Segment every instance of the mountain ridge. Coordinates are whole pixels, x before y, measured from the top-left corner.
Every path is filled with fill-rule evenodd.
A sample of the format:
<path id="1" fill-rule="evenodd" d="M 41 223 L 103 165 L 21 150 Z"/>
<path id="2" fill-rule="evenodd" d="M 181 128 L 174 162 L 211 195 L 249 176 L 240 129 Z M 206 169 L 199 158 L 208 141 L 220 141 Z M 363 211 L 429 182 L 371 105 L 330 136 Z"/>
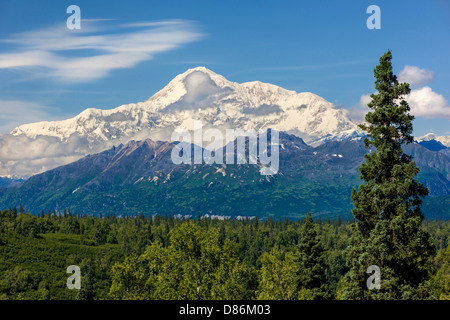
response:
<path id="1" fill-rule="evenodd" d="M 147 214 L 209 214 L 229 216 L 269 216 L 300 218 L 311 210 L 315 215 L 330 218 L 339 216 L 351 218 L 351 189 L 360 184 L 358 168 L 366 153 L 362 140 L 331 141 L 314 148 L 296 136 L 280 132 L 279 144 L 280 166 L 278 174 L 271 176 L 261 176 L 260 165 L 244 164 L 240 165 L 218 164 L 206 165 L 183 164 L 175 165 L 171 159 L 171 151 L 178 142 L 156 141 L 149 140 L 133 141 L 81 159 L 68 165 L 62 166 L 34 176 L 18 187 L 0 191 L 0 204 L 11 206 L 22 204 L 26 209 L 35 212 L 68 208 L 74 212 L 95 213 L 134 213 L 143 212 Z M 431 151 L 415 143 L 405 147 L 405 152 L 413 155 L 421 170 L 419 178 L 430 189 L 431 203 L 435 197 L 450 197 L 450 157 L 442 153 Z M 433 206 L 427 206 L 426 217 L 433 217 Z M 450 217 L 449 208 L 439 208 L 443 216 Z"/>
<path id="2" fill-rule="evenodd" d="M 442 145 L 443 147 L 450 148 L 450 136 L 437 136 L 437 135 L 433 133 L 429 133 L 425 135 L 417 138 L 415 140 L 419 143 L 428 142 L 432 142 L 434 141 Z"/>

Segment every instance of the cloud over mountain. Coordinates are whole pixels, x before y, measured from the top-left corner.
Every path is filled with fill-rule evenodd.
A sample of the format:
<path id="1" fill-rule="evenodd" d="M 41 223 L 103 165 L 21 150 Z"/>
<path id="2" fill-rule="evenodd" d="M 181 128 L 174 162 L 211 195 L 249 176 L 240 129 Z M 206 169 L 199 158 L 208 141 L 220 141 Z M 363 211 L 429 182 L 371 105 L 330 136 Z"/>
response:
<path id="1" fill-rule="evenodd" d="M 86 154 L 87 146 L 87 142 L 83 139 L 74 135 L 65 143 L 61 142 L 58 138 L 46 136 L 39 136 L 35 138 L 31 138 L 23 135 L 19 136 L 5 134 L 0 136 L 0 176 L 17 176 L 26 177 L 36 173 L 41 172 L 75 161 Z"/>

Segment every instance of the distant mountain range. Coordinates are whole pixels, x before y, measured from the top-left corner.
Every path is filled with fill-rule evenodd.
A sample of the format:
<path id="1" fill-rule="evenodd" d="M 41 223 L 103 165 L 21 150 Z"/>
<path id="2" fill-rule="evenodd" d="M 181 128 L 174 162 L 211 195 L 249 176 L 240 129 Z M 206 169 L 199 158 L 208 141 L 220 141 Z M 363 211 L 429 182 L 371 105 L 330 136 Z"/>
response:
<path id="1" fill-rule="evenodd" d="M 18 178 L 10 177 L 0 177 L 0 188 L 9 188 L 20 185 L 21 183 L 25 181 L 26 180 Z"/>
<path id="2" fill-rule="evenodd" d="M 349 112 L 312 93 L 306 92 L 298 93 L 270 84 L 257 81 L 242 83 L 233 82 L 203 67 L 196 67 L 177 76 L 161 90 L 144 102 L 124 105 L 108 110 L 89 108 L 73 118 L 60 121 L 46 121 L 22 125 L 14 129 L 9 136 L 0 138 L 11 140 L 10 146 L 20 145 L 22 149 L 33 149 L 33 154 L 24 158 L 18 153 L 15 159 L 8 155 L 9 165 L 4 167 L 0 166 L 0 175 L 14 175 L 28 176 L 65 164 L 89 154 L 96 153 L 132 140 L 137 141 L 147 139 L 166 141 L 171 141 L 171 134 L 176 129 L 193 129 L 193 120 L 201 121 L 205 128 L 225 129 L 265 129 L 270 128 L 296 135 L 312 146 L 316 146 L 326 141 L 353 139 L 359 138 L 364 134 L 349 117 Z"/>
<path id="3" fill-rule="evenodd" d="M 449 154 L 450 140 L 450 136 L 437 136 L 433 133 L 429 133 L 424 136 L 416 139 L 416 142 L 430 150 L 434 151 L 438 151 L 445 150 L 442 152 L 446 152 L 448 154 Z"/>
<path id="4" fill-rule="evenodd" d="M 433 142 L 433 141 L 437 142 L 444 147 L 450 148 L 450 136 L 438 136 L 432 133 L 429 133 L 424 136 L 415 139 L 418 143 L 429 142 Z"/>
<path id="5" fill-rule="evenodd" d="M 0 206 L 5 207 L 22 204 L 26 209 L 36 213 L 41 211 L 70 209 L 74 212 L 97 214 L 134 214 L 138 213 L 195 215 L 256 216 L 263 218 L 268 216 L 298 218 L 302 217 L 310 210 L 317 216 L 325 218 L 343 217 L 350 218 L 352 205 L 350 198 L 351 189 L 360 183 L 358 168 L 366 152 L 362 140 L 328 141 L 314 148 L 296 136 L 280 132 L 279 148 L 280 156 L 280 169 L 277 175 L 265 176 L 260 174 L 260 165 L 243 164 L 203 165 L 184 164 L 176 165 L 171 161 L 171 152 L 177 142 L 153 141 L 149 139 L 127 143 L 96 154 L 90 155 L 70 164 L 33 176 L 18 187 L 4 190 L 0 198 Z M 450 217 L 449 206 L 439 206 L 450 199 L 450 157 L 443 152 L 430 150 L 414 142 L 404 147 L 405 152 L 413 155 L 421 170 L 419 178 L 431 190 L 425 206 L 426 217 Z M 441 199 L 437 205 L 434 199 Z"/>

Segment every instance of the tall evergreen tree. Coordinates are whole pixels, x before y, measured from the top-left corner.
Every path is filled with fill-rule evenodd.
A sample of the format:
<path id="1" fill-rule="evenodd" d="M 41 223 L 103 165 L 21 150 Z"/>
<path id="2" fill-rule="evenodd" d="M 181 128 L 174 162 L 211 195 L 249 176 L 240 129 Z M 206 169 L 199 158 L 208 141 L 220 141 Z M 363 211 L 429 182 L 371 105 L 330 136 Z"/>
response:
<path id="1" fill-rule="evenodd" d="M 389 50 L 380 59 L 380 63 L 374 70 L 376 94 L 371 95 L 372 100 L 367 106 L 372 110 L 365 115 L 366 124 L 360 126 L 368 135 L 364 140 L 365 148 L 370 150 L 360 168 L 361 178 L 364 182 L 357 190 L 353 189 L 351 198 L 354 205 L 353 214 L 356 219 L 352 241 L 347 257 L 350 270 L 344 278 L 341 287 L 339 297 L 345 299 L 420 299 L 430 297 L 428 281 L 431 257 L 434 253 L 434 246 L 429 235 L 420 228 L 423 218 L 420 208 L 423 199 L 428 192 L 424 185 L 418 182 L 416 178 L 419 170 L 411 156 L 404 154 L 401 145 L 413 142 L 412 123 L 414 116 L 409 113 L 410 109 L 404 97 L 410 93 L 409 83 L 399 83 L 393 72 L 391 63 L 392 55 Z M 367 268 L 372 265 L 379 266 L 381 273 L 381 285 L 379 289 L 368 289 L 367 282 L 368 277 Z"/>
<path id="2" fill-rule="evenodd" d="M 305 220 L 302 230 L 302 237 L 298 247 L 298 286 L 299 292 L 302 288 L 311 290 L 314 299 L 320 299 L 329 298 L 328 289 L 328 283 L 325 271 L 326 267 L 323 254 L 324 254 L 324 250 L 319 239 L 317 229 L 310 212 L 309 212 Z"/>

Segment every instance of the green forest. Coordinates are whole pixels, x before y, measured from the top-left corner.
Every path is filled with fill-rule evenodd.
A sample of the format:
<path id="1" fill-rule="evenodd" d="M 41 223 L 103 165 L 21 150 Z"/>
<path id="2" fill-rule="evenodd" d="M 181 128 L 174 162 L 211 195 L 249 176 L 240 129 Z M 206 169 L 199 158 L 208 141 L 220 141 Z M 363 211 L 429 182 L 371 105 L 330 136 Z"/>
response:
<path id="1" fill-rule="evenodd" d="M 273 299 L 283 300 L 304 299 L 341 299 L 341 288 L 349 268 L 346 262 L 355 221 L 331 220 L 314 220 L 309 216 L 300 221 L 267 219 L 221 220 L 207 218 L 177 219 L 172 216 L 115 216 L 97 217 L 73 214 L 69 210 L 59 214 L 47 212 L 36 215 L 14 208 L 0 211 L 0 299 L 79 299 L 83 300 L 98 299 Z M 429 260 L 429 299 L 450 299 L 450 221 L 425 221 L 421 227 L 430 234 L 437 253 Z M 65 284 L 70 274 L 65 271 L 69 265 L 78 265 L 81 270 L 81 289 L 69 290 Z M 380 276 L 383 282 L 383 269 Z"/>

